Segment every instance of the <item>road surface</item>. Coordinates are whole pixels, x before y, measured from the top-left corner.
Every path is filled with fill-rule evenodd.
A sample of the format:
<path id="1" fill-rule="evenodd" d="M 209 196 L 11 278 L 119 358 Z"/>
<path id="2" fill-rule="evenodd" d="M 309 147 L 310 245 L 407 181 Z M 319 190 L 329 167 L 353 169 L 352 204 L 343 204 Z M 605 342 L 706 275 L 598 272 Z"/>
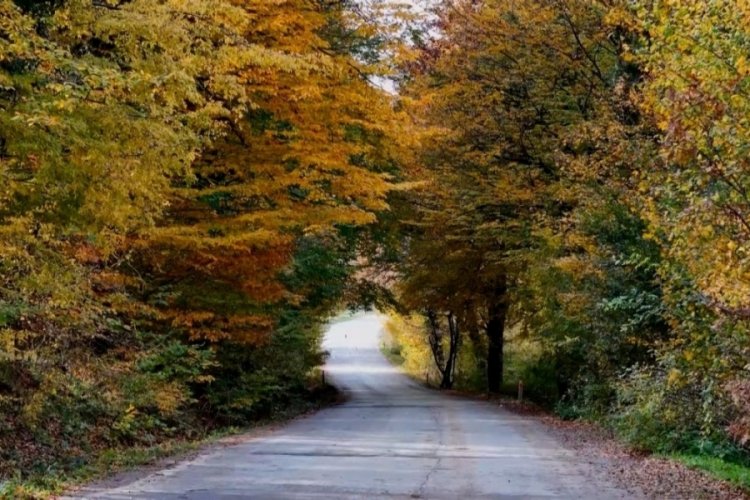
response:
<path id="1" fill-rule="evenodd" d="M 332 325 L 326 336 L 325 347 L 331 354 L 326 370 L 330 380 L 349 395 L 347 402 L 295 421 L 268 434 L 227 447 L 213 449 L 174 466 L 120 484 L 105 483 L 82 490 L 77 498 L 124 499 L 231 499 L 248 498 L 271 499 L 355 499 L 401 498 L 408 499 L 555 498 L 597 499 L 628 498 L 628 494 L 615 488 L 548 435 L 540 424 L 506 412 L 491 403 L 461 399 L 423 388 L 394 369 L 382 356 L 379 349 L 381 322 L 376 314 L 360 314 Z"/>

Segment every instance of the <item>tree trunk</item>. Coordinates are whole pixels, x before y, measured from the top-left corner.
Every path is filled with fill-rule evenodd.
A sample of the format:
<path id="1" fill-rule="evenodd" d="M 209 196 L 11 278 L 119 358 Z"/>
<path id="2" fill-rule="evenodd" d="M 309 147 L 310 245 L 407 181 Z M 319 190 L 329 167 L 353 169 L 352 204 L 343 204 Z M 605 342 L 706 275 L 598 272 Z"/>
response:
<path id="1" fill-rule="evenodd" d="M 442 376 L 440 385 L 440 389 L 451 389 L 453 384 L 452 374 L 453 368 L 453 361 L 449 356 L 444 370 L 442 370 Z"/>
<path id="2" fill-rule="evenodd" d="M 488 338 L 487 367 L 487 381 L 488 391 L 495 394 L 500 393 L 503 382 L 504 333 L 507 311 L 507 300 L 505 287 L 501 287 L 488 309 L 488 320 L 486 326 L 486 334 Z"/>
<path id="3" fill-rule="evenodd" d="M 437 370 L 444 376 L 443 366 L 444 362 L 444 354 L 442 346 L 442 334 L 436 313 L 432 309 L 427 309 L 427 317 L 429 325 L 428 340 Z"/>
<path id="4" fill-rule="evenodd" d="M 460 342 L 460 331 L 458 326 L 458 322 L 454 314 L 452 312 L 448 314 L 448 323 L 450 338 L 449 352 L 445 367 L 442 373 L 442 379 L 440 387 L 443 389 L 448 389 L 452 388 L 456 365 L 456 361 Z"/>

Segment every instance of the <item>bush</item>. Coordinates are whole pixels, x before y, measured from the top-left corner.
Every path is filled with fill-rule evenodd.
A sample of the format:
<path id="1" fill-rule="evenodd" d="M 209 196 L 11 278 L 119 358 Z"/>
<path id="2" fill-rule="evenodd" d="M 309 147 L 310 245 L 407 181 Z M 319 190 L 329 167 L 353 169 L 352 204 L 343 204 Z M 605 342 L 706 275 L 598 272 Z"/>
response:
<path id="1" fill-rule="evenodd" d="M 738 459 L 742 454 L 737 445 L 732 442 L 723 422 L 727 422 L 732 408 L 723 391 L 709 380 L 684 377 L 675 368 L 667 370 L 662 366 L 652 367 L 636 367 L 625 374 L 617 387 L 617 401 L 611 419 L 615 429 L 629 442 L 640 449 L 664 453 L 684 452 L 697 453 L 721 457 L 734 456 Z"/>
<path id="2" fill-rule="evenodd" d="M 564 419 L 575 419 L 580 418 L 597 421 L 607 417 L 616 393 L 611 381 L 604 379 L 598 379 L 590 375 L 589 377 L 579 377 L 559 400 L 555 406 L 555 412 Z"/>

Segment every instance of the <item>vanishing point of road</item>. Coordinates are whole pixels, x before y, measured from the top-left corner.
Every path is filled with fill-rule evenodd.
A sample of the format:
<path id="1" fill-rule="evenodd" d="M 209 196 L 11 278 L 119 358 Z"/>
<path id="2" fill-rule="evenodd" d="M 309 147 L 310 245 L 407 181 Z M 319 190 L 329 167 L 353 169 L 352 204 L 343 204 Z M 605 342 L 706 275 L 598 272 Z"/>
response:
<path id="1" fill-rule="evenodd" d="M 346 402 L 292 422 L 270 432 L 224 447 L 214 447 L 183 462 L 130 479 L 103 482 L 78 491 L 76 498 L 117 499 L 422 499 L 549 498 L 598 499 L 631 498 L 628 493 L 615 487 L 547 433 L 541 423 L 511 414 L 494 404 L 447 395 L 423 387 L 398 372 L 381 355 L 379 346 L 382 324 L 379 315 L 367 313 L 331 324 L 323 346 L 331 353 L 326 369 L 330 381 L 348 396 Z"/>

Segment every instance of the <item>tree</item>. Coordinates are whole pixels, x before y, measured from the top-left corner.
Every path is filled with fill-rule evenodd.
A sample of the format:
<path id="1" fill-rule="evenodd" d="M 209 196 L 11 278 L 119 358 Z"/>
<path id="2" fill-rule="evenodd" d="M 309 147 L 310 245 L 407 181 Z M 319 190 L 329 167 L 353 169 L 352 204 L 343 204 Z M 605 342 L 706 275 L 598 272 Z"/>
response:
<path id="1" fill-rule="evenodd" d="M 89 2 L 81 0 L 1 2 L 0 11 L 0 217 L 2 223 L 0 313 L 0 383 L 2 415 L 13 415 L 15 434 L 45 460 L 71 453 L 60 446 L 66 436 L 39 433 L 80 434 L 76 439 L 96 450 L 113 443 L 163 437 L 171 432 L 192 432 L 198 419 L 239 420 L 252 418 L 303 391 L 306 374 L 319 360 L 320 326 L 348 285 L 356 239 L 386 206 L 397 149 L 392 140 L 401 122 L 390 97 L 369 82 L 383 65 L 376 57 L 388 42 L 385 28 L 356 14 L 349 3 L 300 0 L 234 2 L 230 0 Z M 3 468 L 15 449 L 27 449 L 2 437 Z M 71 416 L 60 431 L 55 425 L 61 415 Z"/>
<path id="2" fill-rule="evenodd" d="M 442 294 L 456 296 L 479 312 L 466 317 L 480 317 L 488 338 L 488 387 L 497 393 L 502 383 L 502 363 L 505 323 L 521 291 L 530 257 L 544 242 L 545 231 L 562 231 L 569 223 L 568 215 L 578 202 L 578 194 L 566 182 L 564 169 L 576 162 L 574 157 L 601 154 L 598 145 L 590 145 L 592 153 L 571 148 L 585 148 L 583 134 L 611 119 L 610 114 L 598 116 L 600 101 L 609 89 L 618 61 L 602 26 L 605 7 L 587 2 L 452 2 L 442 4 L 439 22 L 441 36 L 425 49 L 421 60 L 414 64 L 406 89 L 413 98 L 419 122 L 427 125 L 422 160 L 430 174 L 425 175 L 441 204 L 418 212 L 423 219 L 420 223 L 444 230 L 445 254 L 462 261 L 443 268 L 440 273 L 455 273 L 455 279 Z M 419 254 L 423 246 L 413 245 L 413 252 Z M 435 234 L 429 234 L 426 240 L 434 244 Z M 436 263 L 432 256 L 423 260 Z"/>

